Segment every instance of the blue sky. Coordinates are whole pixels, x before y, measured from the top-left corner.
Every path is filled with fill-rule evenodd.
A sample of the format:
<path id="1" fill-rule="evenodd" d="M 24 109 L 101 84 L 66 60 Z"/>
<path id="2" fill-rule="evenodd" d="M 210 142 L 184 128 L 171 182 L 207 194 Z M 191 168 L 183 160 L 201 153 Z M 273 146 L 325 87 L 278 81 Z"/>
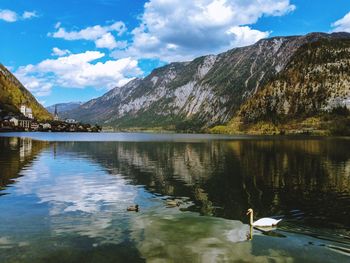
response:
<path id="1" fill-rule="evenodd" d="M 350 1 L 342 0 L 197 0 L 190 1 L 176 0 L 68 0 L 55 1 L 39 0 L 0 0 L 0 33 L 2 40 L 0 44 L 0 62 L 9 68 L 36 97 L 40 101 L 47 106 L 57 102 L 85 101 L 103 94 L 111 88 L 125 84 L 134 77 L 143 77 L 154 68 L 170 62 L 190 60 L 198 56 L 212 53 L 216 54 L 232 48 L 251 44 L 263 37 L 305 34 L 311 32 L 350 31 Z"/>

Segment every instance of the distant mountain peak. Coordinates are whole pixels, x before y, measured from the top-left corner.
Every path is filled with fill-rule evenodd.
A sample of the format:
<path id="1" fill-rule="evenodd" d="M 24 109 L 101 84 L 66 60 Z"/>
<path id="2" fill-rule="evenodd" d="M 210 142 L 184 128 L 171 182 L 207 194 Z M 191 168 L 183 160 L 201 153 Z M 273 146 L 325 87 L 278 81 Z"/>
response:
<path id="1" fill-rule="evenodd" d="M 57 107 L 58 113 L 61 114 L 65 113 L 66 112 L 77 108 L 83 104 L 83 102 L 77 101 L 76 102 L 72 101 L 74 102 L 59 103 L 52 105 L 51 105 L 45 108 L 49 111 L 49 112 L 53 114 L 55 110 L 56 106 Z"/>

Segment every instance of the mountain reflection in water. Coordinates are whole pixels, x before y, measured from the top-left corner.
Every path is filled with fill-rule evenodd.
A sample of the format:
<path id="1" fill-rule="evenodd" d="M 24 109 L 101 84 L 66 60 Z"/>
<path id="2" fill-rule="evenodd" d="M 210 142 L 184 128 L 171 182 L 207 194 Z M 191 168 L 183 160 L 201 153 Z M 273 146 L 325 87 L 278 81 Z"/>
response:
<path id="1" fill-rule="evenodd" d="M 261 262 L 294 260 L 301 262 L 306 259 L 318 262 L 339 262 L 349 258 L 350 186 L 350 141 L 345 139 L 285 139 L 215 140 L 188 142 L 159 141 L 127 142 L 44 142 L 20 138 L 0 138 L 0 182 L 3 189 L 0 193 L 1 222 L 0 231 L 0 261 L 43 262 L 115 262 L 112 260 L 146 261 L 171 260 L 175 262 L 257 261 Z M 249 242 L 249 226 L 245 213 L 248 207 L 253 208 L 257 218 L 274 215 L 284 217 L 279 229 L 269 233 L 253 230 L 253 239 Z M 179 207 L 167 208 L 164 200 L 176 198 L 182 202 Z M 141 208 L 139 213 L 126 213 L 126 206 L 138 203 Z"/>

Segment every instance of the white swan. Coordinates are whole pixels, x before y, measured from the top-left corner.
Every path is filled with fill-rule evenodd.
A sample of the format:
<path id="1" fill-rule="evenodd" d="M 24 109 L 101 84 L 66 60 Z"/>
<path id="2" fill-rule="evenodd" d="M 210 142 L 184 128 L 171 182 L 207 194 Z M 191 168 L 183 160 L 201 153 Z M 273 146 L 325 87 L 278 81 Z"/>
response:
<path id="1" fill-rule="evenodd" d="M 247 215 L 251 214 L 250 215 L 250 225 L 256 227 L 267 227 L 276 226 L 282 219 L 277 220 L 272 218 L 262 218 L 254 222 L 253 221 L 253 209 L 250 208 L 249 210 L 248 208 Z"/>

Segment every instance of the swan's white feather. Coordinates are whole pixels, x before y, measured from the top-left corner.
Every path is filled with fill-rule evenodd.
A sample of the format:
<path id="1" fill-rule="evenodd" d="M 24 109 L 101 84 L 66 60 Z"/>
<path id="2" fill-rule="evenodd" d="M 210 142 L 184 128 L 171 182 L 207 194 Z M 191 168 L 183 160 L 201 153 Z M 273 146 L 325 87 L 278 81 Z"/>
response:
<path id="1" fill-rule="evenodd" d="M 253 226 L 261 227 L 272 226 L 276 225 L 283 219 L 278 220 L 271 218 L 262 218 L 258 220 L 253 223 Z"/>

